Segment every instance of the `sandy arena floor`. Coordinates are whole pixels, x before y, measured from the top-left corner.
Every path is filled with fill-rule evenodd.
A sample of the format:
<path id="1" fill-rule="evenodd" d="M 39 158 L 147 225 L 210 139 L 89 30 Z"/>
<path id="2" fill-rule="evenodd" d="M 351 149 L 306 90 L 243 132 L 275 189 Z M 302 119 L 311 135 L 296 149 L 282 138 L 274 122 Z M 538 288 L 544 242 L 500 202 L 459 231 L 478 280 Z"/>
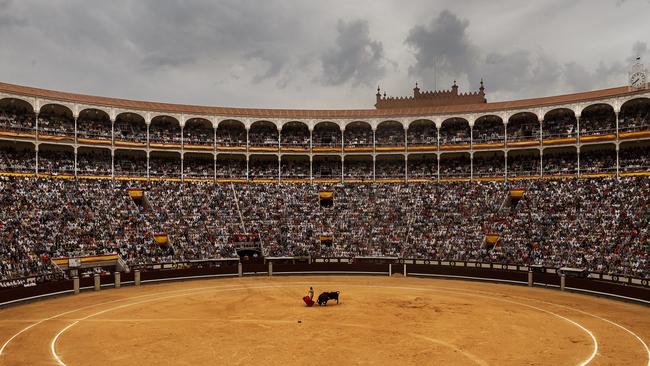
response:
<path id="1" fill-rule="evenodd" d="M 310 277 L 292 277 L 217 279 L 149 285 L 66 296 L 0 310 L 1 365 L 266 365 L 384 365 L 388 364 L 403 365 L 649 365 L 650 307 L 553 290 L 474 282 L 394 277 Z M 311 284 L 317 292 L 341 290 L 341 304 L 331 303 L 326 307 L 307 308 L 301 300 Z"/>

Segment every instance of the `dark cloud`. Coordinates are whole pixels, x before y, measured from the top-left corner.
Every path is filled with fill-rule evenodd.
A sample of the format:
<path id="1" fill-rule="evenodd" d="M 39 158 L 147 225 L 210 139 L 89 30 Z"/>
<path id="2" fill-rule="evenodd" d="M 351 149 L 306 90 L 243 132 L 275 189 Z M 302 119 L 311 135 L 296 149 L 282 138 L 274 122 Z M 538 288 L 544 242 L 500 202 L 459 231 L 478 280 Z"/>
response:
<path id="1" fill-rule="evenodd" d="M 523 98 L 552 94 L 557 91 L 564 92 L 582 91 L 609 86 L 625 74 L 625 66 L 618 62 L 602 62 L 594 69 L 590 69 L 576 62 L 563 63 L 540 49 L 536 50 L 520 49 L 497 51 L 486 51 L 475 45 L 468 31 L 471 22 L 460 18 L 452 12 L 444 10 L 427 25 L 415 25 L 410 31 L 404 43 L 413 49 L 416 62 L 409 70 L 411 75 L 430 80 L 435 68 L 444 88 L 454 79 L 463 80 L 469 83 L 467 89 L 476 89 L 478 79 L 484 78 L 490 96 L 500 99 Z M 648 55 L 648 48 L 645 42 L 636 42 L 633 47 L 632 55 L 626 59 L 629 64 L 638 56 Z"/>
<path id="2" fill-rule="evenodd" d="M 471 42 L 467 33 L 469 21 L 461 19 L 450 11 L 443 11 L 427 25 L 416 25 L 408 33 L 405 43 L 413 49 L 416 63 L 409 68 L 409 73 L 422 79 L 431 79 L 435 73 L 443 79 L 449 79 L 463 73 L 472 78 L 476 78 L 476 62 L 480 52 Z"/>
<path id="3" fill-rule="evenodd" d="M 349 22 L 339 20 L 336 28 L 338 34 L 334 46 L 322 54 L 321 59 L 323 70 L 322 82 L 326 85 L 339 85 L 350 82 L 355 86 L 362 84 L 369 86 L 374 85 L 386 72 L 386 60 L 382 43 L 371 39 L 368 22 L 364 20 L 357 20 Z"/>

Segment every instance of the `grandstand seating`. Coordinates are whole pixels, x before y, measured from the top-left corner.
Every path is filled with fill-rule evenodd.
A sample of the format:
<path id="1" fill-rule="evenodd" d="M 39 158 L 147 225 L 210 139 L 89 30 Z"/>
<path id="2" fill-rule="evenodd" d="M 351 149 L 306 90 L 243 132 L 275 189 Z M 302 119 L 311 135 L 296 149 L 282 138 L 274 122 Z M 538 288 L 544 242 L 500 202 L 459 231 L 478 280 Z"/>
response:
<path id="1" fill-rule="evenodd" d="M 117 252 L 131 264 L 153 263 L 180 260 L 228 257 L 236 255 L 231 238 L 243 232 L 259 235 L 266 256 L 309 255 L 318 257 L 370 255 L 457 260 L 473 260 L 521 264 L 536 263 L 554 267 L 565 266 L 583 267 L 593 271 L 649 277 L 648 242 L 650 219 L 645 211 L 650 201 L 650 178 L 537 180 L 525 181 L 525 195 L 516 207 L 504 212 L 501 205 L 510 185 L 504 182 L 476 182 L 321 185 L 285 183 L 273 184 L 235 184 L 88 180 L 3 177 L 0 181 L 0 251 L 0 273 L 3 279 L 53 271 L 47 258 L 58 256 Z M 318 192 L 324 189 L 334 190 L 335 204 L 331 209 L 319 206 Z M 138 205 L 128 196 L 127 189 L 134 186 L 144 187 L 147 205 Z M 490 232 L 499 232 L 502 238 L 494 250 L 484 246 L 484 236 Z M 152 237 L 155 232 L 168 233 L 171 245 L 167 248 L 157 245 Z M 334 237 L 332 246 L 321 245 L 319 235 L 329 233 Z"/>

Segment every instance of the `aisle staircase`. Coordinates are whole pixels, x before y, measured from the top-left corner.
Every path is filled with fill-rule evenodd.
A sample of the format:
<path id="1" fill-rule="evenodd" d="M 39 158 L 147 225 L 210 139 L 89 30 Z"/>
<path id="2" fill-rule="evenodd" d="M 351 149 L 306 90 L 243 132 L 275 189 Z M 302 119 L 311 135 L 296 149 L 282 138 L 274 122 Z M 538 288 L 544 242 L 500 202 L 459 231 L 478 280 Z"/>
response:
<path id="1" fill-rule="evenodd" d="M 169 236 L 164 227 L 164 222 L 155 213 L 143 189 L 137 188 L 129 188 L 127 191 L 134 203 L 139 209 L 139 210 L 143 215 L 149 227 L 153 228 L 153 238 L 163 251 L 164 250 L 173 251 L 173 246 Z"/>
<path id="2" fill-rule="evenodd" d="M 487 226 L 490 230 L 484 234 L 484 247 L 491 250 L 497 247 L 501 234 L 498 226 L 507 220 L 511 213 L 517 209 L 517 205 L 523 197 L 525 193 L 525 188 L 509 188 L 498 209 L 491 215 Z"/>

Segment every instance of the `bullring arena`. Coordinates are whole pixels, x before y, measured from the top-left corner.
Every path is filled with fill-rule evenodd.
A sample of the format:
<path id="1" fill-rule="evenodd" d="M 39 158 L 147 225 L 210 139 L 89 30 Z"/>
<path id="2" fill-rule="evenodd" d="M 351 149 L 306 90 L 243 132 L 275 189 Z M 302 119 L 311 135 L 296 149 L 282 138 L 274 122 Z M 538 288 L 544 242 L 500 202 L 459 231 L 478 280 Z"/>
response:
<path id="1" fill-rule="evenodd" d="M 269 365 L 302 364 L 324 359 L 333 364 L 385 364 L 387 359 L 396 364 L 517 365 L 647 365 L 650 354 L 645 340 L 650 338 L 650 312 L 646 306 L 550 290 L 489 283 L 413 278 L 393 277 L 341 276 L 260 277 L 229 279 L 212 279 L 124 288 L 42 301 L 6 309 L 1 312 L 2 364 L 56 365 L 119 364 L 127 365 L 162 364 L 197 365 L 259 363 Z M 341 303 L 312 308 L 305 307 L 300 298 L 310 285 L 319 290 L 336 289 L 342 291 Z"/>
<path id="2" fill-rule="evenodd" d="M 484 82 L 476 92 L 459 93 L 457 83 L 443 91 L 413 90 L 413 97 L 395 98 L 376 92 L 376 110 L 285 110 L 193 106 L 99 97 L 0 83 L 0 365 L 328 364 L 577 365 L 650 365 L 650 214 L 650 90 L 638 75 L 629 86 L 532 99 L 487 103 Z M 340 303 L 309 307 L 302 301 L 311 285 L 317 293 L 340 291 Z"/>

